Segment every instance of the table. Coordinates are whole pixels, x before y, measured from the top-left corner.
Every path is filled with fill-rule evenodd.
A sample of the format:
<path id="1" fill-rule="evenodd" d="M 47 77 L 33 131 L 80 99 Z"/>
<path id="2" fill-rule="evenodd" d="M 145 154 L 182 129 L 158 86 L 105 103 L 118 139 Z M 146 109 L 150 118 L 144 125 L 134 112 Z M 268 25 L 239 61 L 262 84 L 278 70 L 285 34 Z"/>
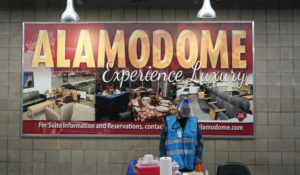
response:
<path id="1" fill-rule="evenodd" d="M 86 99 L 86 92 L 84 91 L 77 91 L 77 92 L 80 96 L 80 98 Z"/>
<path id="2" fill-rule="evenodd" d="M 95 109 L 96 111 L 96 121 L 99 121 L 101 117 L 107 116 L 108 115 L 110 120 L 114 121 L 118 121 L 120 112 L 124 112 L 127 110 L 129 101 L 129 92 L 122 92 L 119 94 L 114 94 L 106 96 L 102 96 L 101 94 L 97 94 L 96 97 Z"/>
<path id="3" fill-rule="evenodd" d="M 170 100 L 170 103 L 166 106 L 164 106 L 168 108 L 168 111 L 164 111 L 164 112 L 157 110 L 157 107 L 155 106 L 150 105 L 149 102 L 148 98 L 146 97 L 147 98 L 142 98 L 142 103 L 145 105 L 143 106 L 145 107 L 141 108 L 136 104 L 138 100 L 136 99 L 131 99 L 129 105 L 132 111 L 134 118 L 135 121 L 142 122 L 163 122 L 165 121 L 165 117 L 170 115 L 172 114 L 176 111 L 176 107 Z M 159 106 L 161 105 L 162 107 L 162 102 Z"/>
<path id="4" fill-rule="evenodd" d="M 155 93 L 153 89 L 151 88 L 145 88 L 143 89 L 137 88 L 135 89 L 131 89 L 130 92 L 131 94 L 131 98 L 136 98 L 138 93 L 140 94 L 140 97 L 147 97 L 151 95 L 154 95 Z"/>
<path id="5" fill-rule="evenodd" d="M 245 96 L 240 96 L 243 98 L 249 100 L 253 100 L 253 95 L 249 95 Z"/>
<path id="6" fill-rule="evenodd" d="M 94 101 L 94 94 L 86 94 L 86 100 L 89 101 Z"/>
<path id="7" fill-rule="evenodd" d="M 53 99 L 53 96 L 55 96 L 56 92 L 52 91 L 53 92 L 46 92 L 46 95 L 49 95 L 49 99 Z"/>
<path id="8" fill-rule="evenodd" d="M 27 111 L 29 112 L 29 111 L 31 112 L 32 120 L 34 120 L 34 114 L 43 110 L 48 107 L 51 107 L 51 105 L 54 110 L 54 101 L 51 101 L 49 100 L 35 105 L 33 105 L 29 107 L 27 107 Z"/>

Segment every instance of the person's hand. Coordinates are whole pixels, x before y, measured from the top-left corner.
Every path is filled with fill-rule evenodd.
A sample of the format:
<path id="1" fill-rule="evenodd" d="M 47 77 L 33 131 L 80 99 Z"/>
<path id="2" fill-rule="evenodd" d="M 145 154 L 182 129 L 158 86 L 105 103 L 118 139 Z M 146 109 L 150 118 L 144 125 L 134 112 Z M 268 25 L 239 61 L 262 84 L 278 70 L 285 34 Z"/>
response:
<path id="1" fill-rule="evenodd" d="M 201 171 L 193 171 L 193 175 L 203 175 L 205 174 Z"/>

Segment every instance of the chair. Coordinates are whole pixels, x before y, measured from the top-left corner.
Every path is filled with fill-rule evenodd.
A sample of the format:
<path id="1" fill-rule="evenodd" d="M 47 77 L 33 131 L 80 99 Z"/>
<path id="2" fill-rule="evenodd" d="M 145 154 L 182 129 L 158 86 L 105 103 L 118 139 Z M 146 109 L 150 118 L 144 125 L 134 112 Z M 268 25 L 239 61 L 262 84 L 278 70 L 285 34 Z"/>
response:
<path id="1" fill-rule="evenodd" d="M 155 91 L 153 90 L 152 89 L 149 93 L 149 96 L 156 95 Z"/>
<path id="2" fill-rule="evenodd" d="M 53 109 L 47 108 L 45 110 L 46 120 L 59 121 L 59 120 L 64 121 L 70 121 L 72 117 L 73 111 L 73 104 L 71 103 L 67 104 L 66 104 L 61 107 L 60 110 L 59 114 L 54 111 Z"/>
<path id="3" fill-rule="evenodd" d="M 137 97 L 137 93 L 138 92 L 135 91 L 131 92 L 130 97 L 132 99 L 138 98 Z"/>
<path id="4" fill-rule="evenodd" d="M 218 167 L 217 171 L 217 175 L 251 175 L 251 174 L 248 168 L 245 164 L 237 162 L 225 162 L 227 163 L 220 164 Z"/>
<path id="5" fill-rule="evenodd" d="M 62 91 L 63 92 L 57 94 L 55 97 L 56 104 L 58 104 L 58 102 L 61 102 L 68 103 L 72 102 L 72 98 L 73 99 L 70 91 L 69 90 L 66 90 Z"/>
<path id="6" fill-rule="evenodd" d="M 163 99 L 164 95 L 164 94 L 161 90 L 160 94 L 160 98 L 161 96 Z"/>
<path id="7" fill-rule="evenodd" d="M 208 113 L 210 109 L 210 107 L 208 103 L 209 102 L 212 100 L 212 95 L 214 90 L 212 89 L 207 89 L 209 88 L 205 89 L 203 92 L 199 92 L 198 96 L 199 96 L 198 102 L 201 110 L 206 113 Z"/>
<path id="8" fill-rule="evenodd" d="M 216 115 L 220 112 L 223 112 L 227 110 L 228 104 L 229 103 L 231 98 L 229 94 L 228 93 L 217 90 L 215 90 L 214 93 L 214 101 L 208 102 L 209 106 L 210 106 L 209 113 L 212 119 L 213 120 L 222 119 L 224 118 L 218 118 L 218 115 Z"/>
<path id="9" fill-rule="evenodd" d="M 230 119 L 235 117 L 236 113 L 240 111 L 241 110 L 247 114 L 249 114 L 250 110 L 249 112 L 250 105 L 249 101 L 241 97 L 235 96 L 234 95 L 231 99 L 229 104 L 226 110 L 227 111 L 225 111 L 218 113 L 218 117 L 219 117 L 223 120 L 225 120 Z"/>
<path id="10" fill-rule="evenodd" d="M 70 89 L 70 92 L 72 97 L 72 101 L 78 101 L 78 95 L 76 90 L 72 89 Z"/>

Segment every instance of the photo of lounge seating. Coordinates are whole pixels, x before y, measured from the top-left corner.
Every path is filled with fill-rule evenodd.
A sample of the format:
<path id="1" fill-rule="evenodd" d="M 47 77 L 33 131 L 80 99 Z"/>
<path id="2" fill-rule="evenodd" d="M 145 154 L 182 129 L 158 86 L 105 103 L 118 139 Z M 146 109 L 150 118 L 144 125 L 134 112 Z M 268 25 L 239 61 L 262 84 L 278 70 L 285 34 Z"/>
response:
<path id="1" fill-rule="evenodd" d="M 74 73 L 54 72 L 50 71 L 45 77 L 45 73 L 41 78 L 38 72 L 33 72 L 33 74 L 36 74 L 34 81 L 35 85 L 34 88 L 23 89 L 23 120 L 39 120 L 72 121 L 95 121 L 94 97 L 95 95 L 95 74 L 91 73 Z"/>
<path id="2" fill-rule="evenodd" d="M 249 93 L 249 94 L 242 95 L 238 94 L 232 95 L 231 92 L 222 91 L 213 89 L 214 88 L 208 88 L 204 91 L 199 92 L 199 105 L 201 109 L 202 112 L 209 114 L 209 117 L 213 120 L 225 120 L 236 121 L 236 115 L 239 111 L 243 111 L 245 113 L 250 117 L 249 122 L 253 122 L 252 109 L 253 111 L 253 94 Z"/>
<path id="3" fill-rule="evenodd" d="M 242 85 L 239 89 L 238 81 L 237 83 L 229 82 L 216 82 L 200 83 L 196 81 L 190 81 L 184 80 L 176 84 L 177 92 L 177 98 L 190 98 L 193 104 L 193 108 L 197 114 L 198 120 L 205 121 L 212 121 L 214 120 L 230 122 L 239 122 L 235 115 L 240 111 L 246 114 L 245 122 L 253 122 L 253 94 L 252 75 L 250 75 Z"/>

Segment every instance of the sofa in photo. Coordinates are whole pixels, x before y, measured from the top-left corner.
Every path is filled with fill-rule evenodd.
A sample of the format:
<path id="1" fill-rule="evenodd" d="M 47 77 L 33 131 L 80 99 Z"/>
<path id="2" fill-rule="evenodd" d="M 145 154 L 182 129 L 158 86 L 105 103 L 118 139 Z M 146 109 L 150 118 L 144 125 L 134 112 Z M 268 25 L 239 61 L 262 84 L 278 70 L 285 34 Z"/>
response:
<path id="1" fill-rule="evenodd" d="M 40 103 L 46 101 L 46 95 L 38 93 L 40 92 L 38 91 L 30 91 L 32 92 L 27 92 L 23 94 L 23 111 L 27 111 L 27 107 Z"/>

